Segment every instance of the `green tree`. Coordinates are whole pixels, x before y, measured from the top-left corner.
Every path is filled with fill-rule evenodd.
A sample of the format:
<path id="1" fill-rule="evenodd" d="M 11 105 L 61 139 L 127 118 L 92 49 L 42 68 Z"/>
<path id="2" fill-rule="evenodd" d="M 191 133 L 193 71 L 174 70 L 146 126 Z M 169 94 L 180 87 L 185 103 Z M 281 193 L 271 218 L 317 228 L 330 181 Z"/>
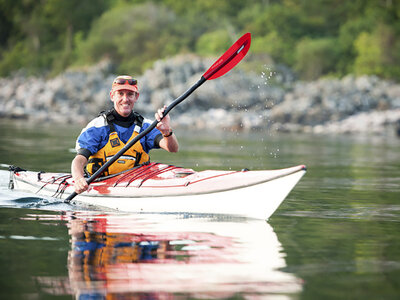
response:
<path id="1" fill-rule="evenodd" d="M 341 26 L 338 36 L 338 42 L 336 46 L 338 50 L 339 55 L 339 59 L 336 66 L 336 71 L 338 75 L 344 75 L 353 72 L 354 68 L 354 62 L 357 52 L 354 46 L 354 41 L 356 40 L 360 33 L 365 31 L 367 32 L 371 30 L 373 25 L 372 21 L 366 18 L 360 18 L 360 17 L 349 20 Z"/>
<path id="2" fill-rule="evenodd" d="M 96 0 L 95 5 L 93 1 L 87 0 L 70 0 L 66 1 L 54 0 L 47 0 L 44 3 L 42 12 L 46 20 L 45 25 L 51 27 L 54 31 L 58 33 L 58 41 L 59 49 L 57 54 L 58 58 L 54 60 L 53 69 L 58 72 L 64 69 L 71 64 L 73 59 L 74 37 L 75 33 L 81 31 L 87 31 L 90 27 L 93 19 L 98 17 L 104 11 L 107 6 L 105 0 Z"/>
<path id="3" fill-rule="evenodd" d="M 368 75 L 374 74 L 383 77 L 400 79 L 400 71 L 398 66 L 400 65 L 400 47 L 399 36 L 396 35 L 393 29 L 385 25 L 379 25 L 372 33 L 362 32 L 354 42 L 357 53 L 354 66 L 354 70 L 357 75 L 369 74 Z"/>
<path id="4" fill-rule="evenodd" d="M 253 39 L 250 53 L 255 53 L 254 58 L 263 59 L 270 56 L 275 62 L 285 64 L 312 78 L 319 75 L 334 74 L 341 76 L 352 72 L 374 74 L 391 78 L 398 78 L 399 69 L 400 1 L 340 0 L 217 0 L 190 0 L 186 1 L 161 0 L 0 0 L 0 75 L 5 76 L 18 69 L 24 69 L 30 72 L 50 71 L 55 74 L 72 65 L 93 64 L 106 57 L 111 59 L 123 70 L 140 72 L 156 59 L 184 52 L 197 52 L 204 55 L 215 54 L 222 51 L 243 32 L 251 32 Z M 378 59 L 374 61 L 371 57 L 379 55 Z"/>
<path id="5" fill-rule="evenodd" d="M 6 21 L 10 34 L 8 36 L 0 33 L 1 38 L 8 40 L 1 48 L 0 57 L 0 74 L 4 75 L 14 70 L 24 68 L 33 72 L 44 70 L 54 70 L 59 72 L 69 65 L 73 58 L 72 55 L 74 46 L 73 41 L 74 34 L 78 31 L 87 32 L 91 25 L 92 20 L 98 17 L 107 7 L 107 0 L 97 0 L 95 6 L 91 0 L 71 0 L 67 1 L 55 0 L 49 0 L 37 1 L 31 0 L 9 1 L 0 2 L 0 8 L 5 9 L 4 14 L 8 16 L 11 15 Z"/>
<path id="6" fill-rule="evenodd" d="M 281 4 L 263 5 L 258 4 L 243 11 L 239 16 L 239 22 L 247 25 L 244 25 L 246 31 L 252 32 L 255 38 L 261 38 L 265 43 L 265 51 L 272 56 L 273 60 L 285 63 L 289 65 L 293 64 L 295 60 L 294 50 L 297 39 L 304 35 L 300 17 L 296 9 L 289 9 Z M 257 47 L 256 51 L 260 52 L 262 48 L 261 39 L 256 42 Z"/>
<path id="7" fill-rule="evenodd" d="M 198 40 L 196 46 L 196 52 L 200 54 L 205 56 L 210 55 L 216 55 L 222 53 L 229 48 L 233 41 L 229 38 L 229 34 L 224 29 L 221 29 L 208 33 L 203 34 Z"/>
<path id="8" fill-rule="evenodd" d="M 335 50 L 335 46 L 337 42 L 336 39 L 331 38 L 311 39 L 307 38 L 302 40 L 297 44 L 296 49 L 296 63 L 295 68 L 301 77 L 305 79 L 312 80 L 316 79 L 322 75 L 328 73 L 333 70 L 336 64 L 337 60 L 337 54 Z"/>
<path id="9" fill-rule="evenodd" d="M 158 6 L 151 3 L 146 3 L 142 5 L 128 6 L 118 6 L 104 13 L 95 23 L 86 40 L 84 40 L 78 45 L 77 54 L 80 63 L 94 63 L 99 60 L 106 58 L 110 59 L 119 65 L 119 71 L 129 73 L 142 71 L 142 66 L 161 57 L 176 53 L 178 49 L 183 47 L 182 42 L 179 38 L 180 34 L 177 24 L 177 17 L 173 12 L 162 6 Z"/>

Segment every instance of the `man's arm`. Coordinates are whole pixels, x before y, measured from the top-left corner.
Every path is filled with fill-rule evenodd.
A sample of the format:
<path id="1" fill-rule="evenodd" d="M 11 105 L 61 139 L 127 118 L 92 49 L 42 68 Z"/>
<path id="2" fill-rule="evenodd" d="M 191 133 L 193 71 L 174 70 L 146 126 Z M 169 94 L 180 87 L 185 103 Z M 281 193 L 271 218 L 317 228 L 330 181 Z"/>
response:
<path id="1" fill-rule="evenodd" d="M 73 160 L 71 166 L 71 170 L 72 176 L 74 180 L 74 185 L 75 191 L 78 195 L 79 194 L 87 190 L 88 189 L 88 185 L 84 177 L 84 168 L 88 161 L 88 160 L 85 156 L 78 154 Z"/>
<path id="2" fill-rule="evenodd" d="M 165 136 L 160 140 L 159 145 L 162 148 L 170 152 L 178 152 L 179 146 L 177 139 L 171 129 L 170 133 L 173 133 L 167 137 Z"/>

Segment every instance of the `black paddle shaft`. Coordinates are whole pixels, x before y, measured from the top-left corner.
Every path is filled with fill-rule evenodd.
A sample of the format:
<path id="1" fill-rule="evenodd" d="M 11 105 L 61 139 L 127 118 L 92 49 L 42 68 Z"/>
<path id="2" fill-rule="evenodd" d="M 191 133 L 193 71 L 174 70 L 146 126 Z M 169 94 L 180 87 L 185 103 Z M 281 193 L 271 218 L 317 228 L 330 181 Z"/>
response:
<path id="1" fill-rule="evenodd" d="M 101 167 L 90 177 L 85 181 L 89 184 L 99 177 L 103 172 L 130 148 L 142 138 L 146 135 L 156 127 L 159 121 L 154 120 L 152 124 L 128 143 L 109 160 Z M 183 94 L 172 102 L 165 110 L 161 119 L 163 119 L 173 108 L 184 100 L 200 86 L 207 80 L 202 76 L 201 79 Z M 69 203 L 78 193 L 74 192 L 66 198 L 64 202 Z"/>

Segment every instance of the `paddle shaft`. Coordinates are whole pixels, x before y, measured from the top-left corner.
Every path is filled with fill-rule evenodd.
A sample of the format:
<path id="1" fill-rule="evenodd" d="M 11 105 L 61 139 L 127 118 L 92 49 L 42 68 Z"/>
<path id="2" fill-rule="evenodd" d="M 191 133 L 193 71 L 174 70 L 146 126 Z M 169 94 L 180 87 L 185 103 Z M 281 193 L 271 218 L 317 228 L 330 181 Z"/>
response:
<path id="1" fill-rule="evenodd" d="M 154 120 L 152 124 L 147 128 L 139 134 L 128 143 L 109 160 L 101 167 L 90 177 L 85 181 L 89 184 L 99 177 L 107 168 L 117 160 L 130 148 L 143 137 L 146 135 L 156 127 L 159 121 Z M 164 111 L 162 119 L 177 105 L 187 98 L 191 94 L 200 86 L 207 80 L 202 76 L 201 79 L 183 94 L 172 102 Z M 66 198 L 64 202 L 69 203 L 78 193 L 74 192 Z"/>

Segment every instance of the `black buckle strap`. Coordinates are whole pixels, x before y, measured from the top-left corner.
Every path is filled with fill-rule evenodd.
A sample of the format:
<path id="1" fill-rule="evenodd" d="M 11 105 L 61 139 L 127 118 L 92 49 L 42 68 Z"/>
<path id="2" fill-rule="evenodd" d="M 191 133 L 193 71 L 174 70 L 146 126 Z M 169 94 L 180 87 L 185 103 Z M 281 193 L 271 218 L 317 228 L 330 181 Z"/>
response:
<path id="1" fill-rule="evenodd" d="M 115 119 L 115 117 L 112 113 L 112 110 L 110 110 L 106 112 L 105 111 L 104 115 L 107 123 L 110 128 L 110 133 L 116 131 L 113 123 Z"/>
<path id="2" fill-rule="evenodd" d="M 8 166 L 10 167 L 8 168 L 10 172 L 15 172 L 13 173 L 17 172 L 28 171 L 17 166 L 11 165 L 12 166 Z"/>

